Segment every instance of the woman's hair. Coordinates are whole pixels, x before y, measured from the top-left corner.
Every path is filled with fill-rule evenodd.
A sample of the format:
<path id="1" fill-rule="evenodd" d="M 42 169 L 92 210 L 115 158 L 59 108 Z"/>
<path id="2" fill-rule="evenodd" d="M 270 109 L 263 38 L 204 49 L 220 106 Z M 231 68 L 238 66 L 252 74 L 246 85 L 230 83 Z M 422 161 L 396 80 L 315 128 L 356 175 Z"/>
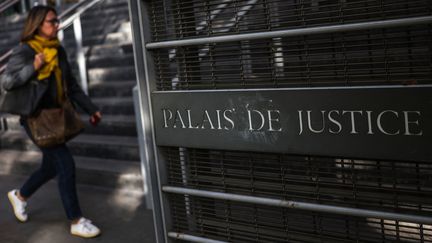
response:
<path id="1" fill-rule="evenodd" d="M 34 6 L 29 12 L 26 20 L 25 23 L 21 37 L 21 42 L 25 42 L 33 38 L 36 33 L 37 35 L 38 27 L 42 25 L 45 18 L 48 13 L 48 12 L 52 11 L 53 12 L 57 15 L 57 14 L 56 10 L 52 7 L 48 6 Z"/>

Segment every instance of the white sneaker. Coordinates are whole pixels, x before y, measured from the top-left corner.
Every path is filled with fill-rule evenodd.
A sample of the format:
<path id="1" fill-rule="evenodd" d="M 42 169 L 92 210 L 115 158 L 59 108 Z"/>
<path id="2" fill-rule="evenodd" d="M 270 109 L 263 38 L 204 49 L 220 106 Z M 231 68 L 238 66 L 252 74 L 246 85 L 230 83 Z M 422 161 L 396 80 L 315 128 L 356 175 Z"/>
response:
<path id="1" fill-rule="evenodd" d="M 98 236 L 101 232 L 99 228 L 93 224 L 92 223 L 91 221 L 83 217 L 75 224 L 71 224 L 71 234 L 77 236 L 85 238 L 92 238 Z"/>
<path id="2" fill-rule="evenodd" d="M 28 218 L 28 216 L 26 212 L 26 208 L 27 204 L 26 202 L 20 200 L 17 195 L 18 190 L 15 189 L 9 192 L 8 193 L 8 197 L 11 204 L 13 208 L 15 216 L 21 222 L 26 222 Z"/>

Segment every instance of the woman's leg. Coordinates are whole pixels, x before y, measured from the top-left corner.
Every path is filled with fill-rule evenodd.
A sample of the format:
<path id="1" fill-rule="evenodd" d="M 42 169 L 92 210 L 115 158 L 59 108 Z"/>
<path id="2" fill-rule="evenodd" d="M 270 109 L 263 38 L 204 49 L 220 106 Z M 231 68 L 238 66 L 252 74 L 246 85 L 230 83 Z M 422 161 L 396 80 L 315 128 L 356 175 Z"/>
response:
<path id="1" fill-rule="evenodd" d="M 31 175 L 23 185 L 19 191 L 19 196 L 25 199 L 26 199 L 32 196 L 32 194 L 36 191 L 44 184 L 48 181 L 56 176 L 56 169 L 52 161 L 51 155 L 43 150 L 42 149 L 43 154 L 42 163 L 40 168 Z"/>
<path id="2" fill-rule="evenodd" d="M 80 208 L 76 191 L 75 170 L 75 163 L 73 158 L 71 154 L 65 144 L 60 146 L 56 147 L 56 157 L 55 164 L 57 172 L 58 178 L 58 184 L 62 201 L 68 218 L 71 220 L 71 227 L 70 232 L 74 235 L 86 238 L 90 238 L 98 236 L 101 232 L 99 228 L 96 226 L 89 220 L 83 217 Z"/>
<path id="3" fill-rule="evenodd" d="M 50 152 L 50 149 L 41 149 L 43 157 L 42 158 L 42 163 L 40 168 L 32 174 L 29 178 L 24 184 L 19 191 L 19 195 L 20 199 L 26 199 L 30 197 L 38 188 L 51 179 L 57 174 L 56 168 L 53 162 L 54 158 Z M 21 117 L 20 122 L 30 139 L 33 141 L 33 137 L 32 136 L 26 120 Z"/>
<path id="4" fill-rule="evenodd" d="M 82 217 L 81 209 L 80 208 L 76 190 L 75 171 L 75 163 L 73 158 L 70 152 L 64 144 L 51 149 L 51 151 L 53 158 L 53 163 L 57 171 L 57 175 L 58 185 L 62 202 L 67 215 L 68 219 L 73 220 L 78 219 Z"/>

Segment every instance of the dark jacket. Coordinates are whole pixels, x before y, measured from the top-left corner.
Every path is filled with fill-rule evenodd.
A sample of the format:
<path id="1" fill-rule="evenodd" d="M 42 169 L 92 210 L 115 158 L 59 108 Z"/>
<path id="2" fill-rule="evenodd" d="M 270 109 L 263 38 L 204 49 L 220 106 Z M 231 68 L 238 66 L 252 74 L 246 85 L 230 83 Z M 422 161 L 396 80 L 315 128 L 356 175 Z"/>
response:
<path id="1" fill-rule="evenodd" d="M 25 97 L 19 97 L 22 99 L 30 99 L 20 107 L 13 107 L 17 109 L 27 110 L 31 109 L 31 114 L 39 109 L 55 107 L 57 94 L 55 78 L 53 73 L 49 78 L 41 81 L 37 80 L 37 73 L 34 68 L 33 64 L 36 53 L 31 47 L 26 44 L 21 44 L 15 48 L 8 62 L 6 70 L 2 76 L 1 85 L 4 90 L 11 91 L 32 85 L 31 94 L 26 95 Z M 62 79 L 66 81 L 67 87 L 67 95 L 73 103 L 77 104 L 90 115 L 99 110 L 91 101 L 89 97 L 85 94 L 77 82 L 71 71 L 70 65 L 67 59 L 67 55 L 63 47 L 61 45 L 58 50 L 59 63 L 62 74 Z M 20 112 L 15 113 L 22 114 Z"/>

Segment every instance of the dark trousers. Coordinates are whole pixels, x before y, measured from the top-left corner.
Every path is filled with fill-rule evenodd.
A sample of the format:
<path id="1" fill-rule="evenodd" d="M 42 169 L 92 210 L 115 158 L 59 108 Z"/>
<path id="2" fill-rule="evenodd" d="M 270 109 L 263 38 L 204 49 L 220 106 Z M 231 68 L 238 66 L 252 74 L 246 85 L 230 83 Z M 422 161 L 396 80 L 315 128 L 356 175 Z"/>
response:
<path id="1" fill-rule="evenodd" d="M 42 153 L 43 155 L 41 167 L 31 175 L 19 191 L 23 197 L 28 198 L 44 184 L 57 175 L 58 186 L 61 198 L 67 217 L 71 220 L 80 218 L 82 215 L 76 191 L 75 168 L 75 162 L 69 150 L 65 144 L 50 148 L 41 148 Z M 27 126 L 24 121 L 24 127 L 31 138 L 31 136 Z"/>

